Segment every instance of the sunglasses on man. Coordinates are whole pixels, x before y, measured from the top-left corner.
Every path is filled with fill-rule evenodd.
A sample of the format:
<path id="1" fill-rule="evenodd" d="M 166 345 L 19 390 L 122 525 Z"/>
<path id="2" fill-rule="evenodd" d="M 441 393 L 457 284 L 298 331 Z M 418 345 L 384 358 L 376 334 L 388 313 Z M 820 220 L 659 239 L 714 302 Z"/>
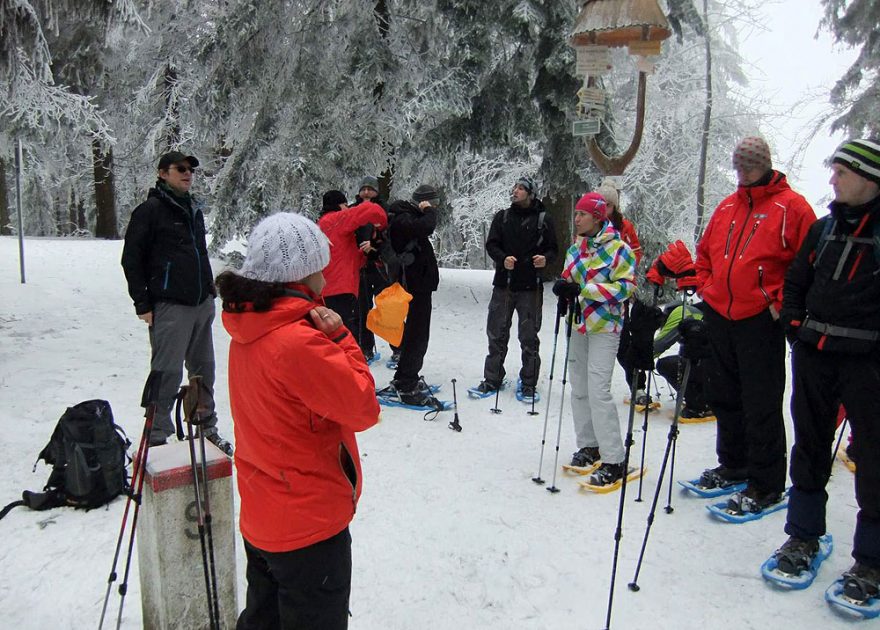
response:
<path id="1" fill-rule="evenodd" d="M 195 173 L 195 168 L 178 164 L 171 167 L 179 173 L 183 174 L 188 172 Z"/>

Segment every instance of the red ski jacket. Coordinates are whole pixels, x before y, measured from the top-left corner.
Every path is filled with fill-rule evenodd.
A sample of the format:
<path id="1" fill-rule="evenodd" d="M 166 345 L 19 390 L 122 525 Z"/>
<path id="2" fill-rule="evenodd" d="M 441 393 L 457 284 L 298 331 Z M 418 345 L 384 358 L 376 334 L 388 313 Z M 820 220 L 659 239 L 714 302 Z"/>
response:
<path id="1" fill-rule="evenodd" d="M 785 273 L 816 218 L 813 210 L 805 198 L 791 189 L 782 173 L 774 171 L 769 184 L 762 186 L 740 187 L 718 205 L 697 247 L 695 265 L 698 281 L 698 292 L 709 306 L 727 319 L 740 320 L 753 316 L 772 306 L 778 314 L 782 304 L 782 290 Z"/>
<path id="2" fill-rule="evenodd" d="M 320 217 L 317 224 L 330 241 L 330 262 L 323 272 L 326 283 L 323 293 L 324 297 L 345 294 L 358 295 L 359 279 L 359 272 L 366 262 L 366 258 L 356 242 L 355 233 L 358 228 L 366 224 L 375 224 L 381 232 L 387 227 L 388 218 L 385 210 L 378 204 L 368 201 L 364 201 L 356 206 L 342 210 L 327 212 Z"/>
<path id="3" fill-rule="evenodd" d="M 304 285 L 289 285 L 296 294 L 278 299 L 267 312 L 222 313 L 223 324 L 232 337 L 229 353 L 228 382 L 236 445 L 235 461 L 240 499 L 240 529 L 245 539 L 255 547 L 272 553 L 300 549 L 334 536 L 348 526 L 353 517 L 361 490 L 361 466 L 354 431 L 362 431 L 376 424 L 379 414 L 373 377 L 354 338 L 349 334 L 335 341 L 313 326 L 308 313 L 316 304 L 316 298 Z"/>
<path id="4" fill-rule="evenodd" d="M 643 252 L 634 226 L 632 222 L 625 218 L 623 218 L 622 225 L 620 232 L 621 238 L 630 248 L 632 250 L 635 257 L 636 265 L 638 265 L 642 257 Z"/>

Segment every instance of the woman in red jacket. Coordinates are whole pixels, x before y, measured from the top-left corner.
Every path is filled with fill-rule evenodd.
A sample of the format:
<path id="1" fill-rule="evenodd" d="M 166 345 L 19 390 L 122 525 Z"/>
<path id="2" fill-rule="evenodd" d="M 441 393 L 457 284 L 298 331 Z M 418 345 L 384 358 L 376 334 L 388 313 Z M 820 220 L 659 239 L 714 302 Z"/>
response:
<path id="1" fill-rule="evenodd" d="M 225 271 L 215 280 L 223 302 L 223 324 L 231 336 L 228 378 L 237 449 L 235 460 L 241 505 L 240 523 L 247 559 L 247 602 L 236 627 L 240 630 L 259 628 L 317 628 L 337 630 L 347 628 L 351 572 L 351 541 L 348 529 L 361 491 L 361 468 L 355 434 L 376 424 L 379 413 L 374 382 L 358 345 L 337 314 L 323 305 L 320 295 L 325 285 L 322 270 L 331 258 L 327 239 L 315 223 L 298 214 L 280 213 L 265 219 L 252 230 L 241 272 Z"/>

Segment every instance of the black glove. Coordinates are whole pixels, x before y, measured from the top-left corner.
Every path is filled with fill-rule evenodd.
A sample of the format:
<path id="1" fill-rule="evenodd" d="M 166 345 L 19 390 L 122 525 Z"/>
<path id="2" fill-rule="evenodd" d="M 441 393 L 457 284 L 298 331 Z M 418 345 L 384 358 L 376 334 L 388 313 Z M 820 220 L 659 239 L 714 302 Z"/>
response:
<path id="1" fill-rule="evenodd" d="M 562 299 L 572 301 L 578 297 L 580 293 L 580 288 L 577 283 L 568 281 L 563 279 L 558 279 L 554 284 L 552 290 L 555 295 Z"/>
<path id="2" fill-rule="evenodd" d="M 630 344 L 627 350 L 627 364 L 631 369 L 650 370 L 654 369 L 653 352 L 653 345 L 654 333 L 662 324 L 664 317 L 661 309 L 655 306 L 649 306 L 637 299 L 630 311 L 630 317 L 628 327 L 628 331 L 630 335 Z"/>
<path id="3" fill-rule="evenodd" d="M 690 318 L 682 320 L 678 327 L 679 332 L 682 338 L 680 352 L 680 356 L 696 361 L 710 357 L 710 350 L 705 321 Z"/>

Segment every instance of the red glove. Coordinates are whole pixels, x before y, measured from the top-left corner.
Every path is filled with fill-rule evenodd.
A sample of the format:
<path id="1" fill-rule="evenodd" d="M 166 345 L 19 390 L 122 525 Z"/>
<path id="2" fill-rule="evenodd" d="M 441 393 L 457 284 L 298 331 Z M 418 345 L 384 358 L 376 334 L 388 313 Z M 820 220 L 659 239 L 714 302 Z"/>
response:
<path id="1" fill-rule="evenodd" d="M 687 275 L 693 275 L 695 272 L 693 259 L 685 244 L 680 240 L 669 245 L 666 251 L 659 258 L 661 265 L 661 273 L 664 267 L 671 273 L 666 274 L 667 275 L 678 278 Z"/>
<path id="2" fill-rule="evenodd" d="M 658 269 L 657 266 L 658 261 L 655 261 L 648 271 L 645 277 L 647 281 L 657 285 L 662 286 L 665 280 Z"/>

